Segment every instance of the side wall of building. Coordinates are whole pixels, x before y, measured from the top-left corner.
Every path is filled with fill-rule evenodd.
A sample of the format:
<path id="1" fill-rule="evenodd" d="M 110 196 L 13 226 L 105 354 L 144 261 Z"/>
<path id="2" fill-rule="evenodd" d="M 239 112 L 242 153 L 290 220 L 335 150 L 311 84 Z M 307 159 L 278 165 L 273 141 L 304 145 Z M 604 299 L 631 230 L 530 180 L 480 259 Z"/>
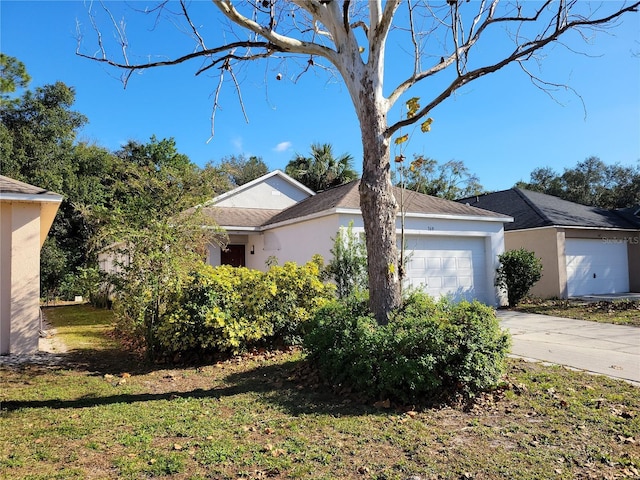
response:
<path id="1" fill-rule="evenodd" d="M 37 352 L 38 346 L 40 321 L 39 310 L 41 225 L 41 204 L 33 202 L 1 202 L 1 228 L 2 280 L 0 317 L 0 354 L 28 354 Z"/>

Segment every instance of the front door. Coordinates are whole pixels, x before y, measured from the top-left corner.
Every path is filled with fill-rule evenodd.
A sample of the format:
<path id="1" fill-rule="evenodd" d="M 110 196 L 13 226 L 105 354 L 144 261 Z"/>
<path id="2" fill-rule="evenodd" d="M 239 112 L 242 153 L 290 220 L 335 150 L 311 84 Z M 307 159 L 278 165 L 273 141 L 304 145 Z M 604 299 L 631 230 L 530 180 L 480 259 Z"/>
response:
<path id="1" fill-rule="evenodd" d="M 226 265 L 230 265 L 234 267 L 245 267 L 245 245 L 241 244 L 239 245 L 227 245 L 226 250 L 222 250 L 221 255 L 221 264 Z"/>

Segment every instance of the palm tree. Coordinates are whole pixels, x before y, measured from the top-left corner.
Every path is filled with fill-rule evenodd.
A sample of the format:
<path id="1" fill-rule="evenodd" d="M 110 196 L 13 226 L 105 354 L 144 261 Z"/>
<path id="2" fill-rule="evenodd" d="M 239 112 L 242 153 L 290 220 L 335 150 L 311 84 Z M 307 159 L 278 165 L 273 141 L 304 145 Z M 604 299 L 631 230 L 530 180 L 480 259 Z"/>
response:
<path id="1" fill-rule="evenodd" d="M 286 166 L 285 173 L 304 184 L 304 185 L 317 192 L 333 187 L 347 183 L 358 178 L 358 174 L 353 167 L 353 157 L 348 154 L 343 154 L 336 158 L 334 157 L 331 144 L 316 144 L 311 145 L 311 156 L 307 157 L 297 154 Z"/>

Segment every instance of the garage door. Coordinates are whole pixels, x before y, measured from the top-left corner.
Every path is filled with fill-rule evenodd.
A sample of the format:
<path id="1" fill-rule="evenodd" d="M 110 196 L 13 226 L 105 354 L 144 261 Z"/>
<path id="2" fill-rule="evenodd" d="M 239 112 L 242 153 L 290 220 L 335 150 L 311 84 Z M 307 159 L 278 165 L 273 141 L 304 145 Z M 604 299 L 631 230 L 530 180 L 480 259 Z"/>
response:
<path id="1" fill-rule="evenodd" d="M 627 247 L 626 243 L 606 242 L 600 239 L 567 239 L 565 243 L 565 252 L 567 265 L 567 291 L 569 297 L 592 294 L 620 293 L 629 291 L 629 281 Z"/>
<path id="2" fill-rule="evenodd" d="M 422 289 L 434 297 L 450 296 L 457 300 L 464 299 L 470 300 L 476 299 L 489 304 L 494 304 L 493 288 L 487 288 L 484 238 L 434 237 L 408 236 L 406 242 L 408 256 L 407 267 L 407 279 L 405 284 Z"/>

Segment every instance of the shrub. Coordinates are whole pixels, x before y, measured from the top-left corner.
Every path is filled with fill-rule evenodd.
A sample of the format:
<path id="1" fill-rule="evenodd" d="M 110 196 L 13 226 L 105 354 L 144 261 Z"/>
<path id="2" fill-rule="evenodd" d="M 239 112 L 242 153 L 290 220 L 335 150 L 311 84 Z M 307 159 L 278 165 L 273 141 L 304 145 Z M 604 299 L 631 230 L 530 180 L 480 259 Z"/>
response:
<path id="1" fill-rule="evenodd" d="M 296 345 L 302 342 L 302 328 L 312 318 L 316 310 L 333 298 L 335 289 L 333 285 L 323 283 L 320 279 L 323 263 L 322 257 L 318 255 L 301 267 L 292 262 L 288 262 L 281 266 L 273 266 L 264 275 L 264 281 L 269 287 L 269 291 L 265 292 L 267 303 L 264 307 L 262 313 L 272 328 L 271 343 L 279 343 L 287 345 Z"/>
<path id="2" fill-rule="evenodd" d="M 326 270 L 327 274 L 336 284 L 338 298 L 344 298 L 350 296 L 356 292 L 365 290 L 368 286 L 367 261 L 366 245 L 361 237 L 353 232 L 353 222 L 350 222 L 347 228 L 340 227 L 331 250 L 333 257 Z"/>
<path id="3" fill-rule="evenodd" d="M 324 377 L 336 385 L 347 386 L 371 399 L 390 399 L 406 403 L 417 402 L 426 403 L 446 395 L 462 394 L 470 396 L 496 385 L 504 371 L 504 362 L 509 348 L 509 336 L 501 330 L 493 309 L 478 302 L 462 302 L 454 304 L 446 300 L 435 302 L 423 293 L 416 293 L 409 298 L 403 307 L 395 312 L 387 325 L 380 327 L 366 310 L 366 303 L 355 299 L 333 302 L 318 311 L 312 329 L 304 341 L 311 361 L 315 363 Z"/>
<path id="4" fill-rule="evenodd" d="M 534 252 L 521 248 L 517 250 L 512 250 L 505 252 L 498 257 L 500 264 L 498 269 L 495 283 L 497 287 L 507 291 L 508 303 L 510 307 L 516 306 L 529 292 L 531 288 L 542 276 L 542 265 L 540 259 L 535 256 Z"/>
<path id="5" fill-rule="evenodd" d="M 256 341 L 271 333 L 270 326 L 251 315 L 252 311 L 258 307 L 254 304 L 263 298 L 258 291 L 260 272 L 243 268 L 236 268 L 229 266 L 211 267 L 204 264 L 200 269 L 193 273 L 192 280 L 186 284 L 182 293 L 161 319 L 156 335 L 160 351 L 171 355 L 188 352 L 194 355 L 210 352 L 238 352 L 246 345 Z M 245 291 L 255 290 L 257 294 L 245 298 Z M 243 309 L 244 304 L 250 304 L 252 309 Z"/>
<path id="6" fill-rule="evenodd" d="M 333 297 L 333 286 L 322 283 L 319 279 L 321 263 L 317 260 L 300 267 L 289 261 L 284 266 L 272 266 L 268 272 L 227 266 L 214 267 L 203 265 L 193 273 L 191 279 L 162 318 L 156 333 L 160 348 L 166 355 L 184 354 L 195 355 L 207 353 L 230 353 L 235 354 L 260 344 L 292 345 L 301 342 L 303 324 L 314 315 L 315 311 Z"/>
<path id="7" fill-rule="evenodd" d="M 108 306 L 108 294 L 109 286 L 106 280 L 106 274 L 95 267 L 79 267 L 74 274 L 67 274 L 60 286 L 60 294 L 63 300 L 73 300 L 77 296 L 82 296 L 84 300 L 89 300 L 92 305 L 100 308 Z"/>

